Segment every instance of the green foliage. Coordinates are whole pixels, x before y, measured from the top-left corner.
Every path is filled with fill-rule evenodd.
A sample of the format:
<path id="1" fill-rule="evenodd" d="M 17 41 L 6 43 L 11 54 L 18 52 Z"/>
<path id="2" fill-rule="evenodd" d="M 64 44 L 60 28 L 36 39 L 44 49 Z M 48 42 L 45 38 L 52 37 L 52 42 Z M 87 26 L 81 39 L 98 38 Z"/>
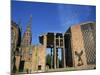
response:
<path id="1" fill-rule="evenodd" d="M 46 57 L 46 65 L 50 66 L 49 67 L 50 69 L 51 62 L 51 58 L 50 54 L 47 54 Z"/>
<path id="2" fill-rule="evenodd" d="M 46 56 L 46 65 L 50 66 L 48 67 L 51 68 L 51 56 L 52 55 L 48 54 Z M 59 68 L 63 67 L 62 66 L 62 60 L 58 58 L 59 64 Z M 53 60 L 52 61 L 53 63 Z M 53 65 L 54 67 L 54 64 Z"/>

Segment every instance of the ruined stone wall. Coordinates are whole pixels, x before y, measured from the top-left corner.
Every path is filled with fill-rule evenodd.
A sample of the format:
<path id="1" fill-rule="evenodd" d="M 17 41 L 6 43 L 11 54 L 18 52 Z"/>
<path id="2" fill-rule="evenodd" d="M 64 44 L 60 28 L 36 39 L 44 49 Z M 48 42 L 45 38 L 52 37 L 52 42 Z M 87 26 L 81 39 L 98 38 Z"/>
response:
<path id="1" fill-rule="evenodd" d="M 38 51 L 37 46 L 33 46 L 32 51 L 32 69 L 31 67 L 32 71 L 33 72 L 34 72 L 38 70 Z"/>
<path id="2" fill-rule="evenodd" d="M 46 55 L 45 50 L 46 52 L 44 45 L 39 45 L 38 48 L 38 54 L 39 60 L 38 58 L 39 62 L 38 60 L 38 67 L 40 65 L 41 66 L 41 70 L 44 71 L 45 71 L 46 59 Z"/>
<path id="3" fill-rule="evenodd" d="M 32 58 L 32 72 L 41 71 L 45 71 L 45 61 L 46 63 L 45 59 L 46 61 L 45 53 L 45 49 L 44 45 L 37 45 L 39 46 L 35 46 L 33 47 Z M 39 68 L 40 65 L 40 70 Z"/>
<path id="4" fill-rule="evenodd" d="M 31 65 L 32 57 L 31 53 L 30 55 L 31 46 L 27 46 L 25 47 L 21 47 L 21 54 L 20 58 L 21 56 L 21 61 L 24 61 L 23 72 L 30 72 L 31 71 L 31 67 L 32 63 Z"/>
<path id="5" fill-rule="evenodd" d="M 20 56 L 15 56 L 16 60 L 15 65 L 16 63 L 16 71 L 19 71 L 19 67 L 20 61 Z"/>

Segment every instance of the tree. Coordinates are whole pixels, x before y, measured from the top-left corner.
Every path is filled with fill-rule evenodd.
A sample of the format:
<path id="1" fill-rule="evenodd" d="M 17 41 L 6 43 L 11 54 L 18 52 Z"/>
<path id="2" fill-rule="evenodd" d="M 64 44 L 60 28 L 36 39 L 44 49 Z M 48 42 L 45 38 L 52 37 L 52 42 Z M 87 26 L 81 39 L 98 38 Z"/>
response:
<path id="1" fill-rule="evenodd" d="M 51 62 L 51 58 L 50 54 L 47 54 L 46 57 L 46 65 L 50 66 L 49 67 L 50 69 Z"/>

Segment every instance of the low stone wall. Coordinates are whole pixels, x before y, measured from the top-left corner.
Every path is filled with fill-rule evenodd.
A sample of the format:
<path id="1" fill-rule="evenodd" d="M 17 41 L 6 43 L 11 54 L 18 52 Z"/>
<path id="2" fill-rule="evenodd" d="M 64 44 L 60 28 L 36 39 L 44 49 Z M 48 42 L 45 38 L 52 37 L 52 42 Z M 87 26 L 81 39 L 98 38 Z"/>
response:
<path id="1" fill-rule="evenodd" d="M 96 69 L 96 65 L 89 65 L 85 67 L 81 66 L 83 67 L 70 67 L 64 68 L 52 69 L 47 70 L 46 72 L 53 72 L 66 71 L 71 71 L 84 70 L 89 70 Z"/>

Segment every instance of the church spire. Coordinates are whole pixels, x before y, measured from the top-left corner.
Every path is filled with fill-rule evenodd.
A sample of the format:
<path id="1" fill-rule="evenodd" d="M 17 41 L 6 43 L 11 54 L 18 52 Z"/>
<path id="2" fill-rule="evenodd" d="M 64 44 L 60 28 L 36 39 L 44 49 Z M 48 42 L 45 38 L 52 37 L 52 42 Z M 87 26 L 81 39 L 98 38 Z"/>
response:
<path id="1" fill-rule="evenodd" d="M 22 44 L 23 46 L 27 46 L 31 45 L 32 37 L 31 27 L 32 23 L 32 16 L 31 14 L 30 19 L 27 26 L 26 31 L 24 32 Z"/>
<path id="2" fill-rule="evenodd" d="M 30 15 L 29 25 L 31 25 L 32 21 L 32 15 Z"/>
<path id="3" fill-rule="evenodd" d="M 31 30 L 32 20 L 32 15 L 30 15 L 30 19 L 28 23 L 27 30 L 30 31 Z"/>

